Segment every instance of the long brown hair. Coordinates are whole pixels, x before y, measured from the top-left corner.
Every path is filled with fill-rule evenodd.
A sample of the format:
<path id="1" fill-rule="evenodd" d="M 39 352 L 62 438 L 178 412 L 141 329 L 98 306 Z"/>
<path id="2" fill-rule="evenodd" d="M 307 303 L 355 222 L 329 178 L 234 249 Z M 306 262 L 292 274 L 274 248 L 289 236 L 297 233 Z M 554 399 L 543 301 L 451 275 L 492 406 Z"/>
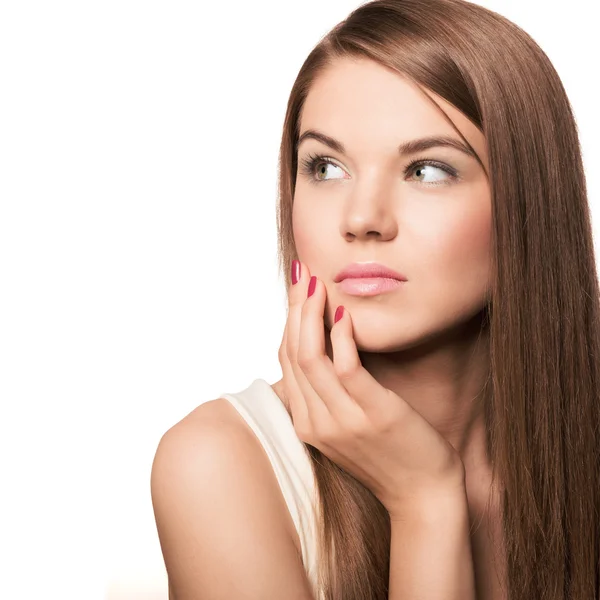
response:
<path id="1" fill-rule="evenodd" d="M 317 43 L 301 67 L 290 94 L 284 123 L 279 159 L 278 245 L 279 265 L 289 290 L 291 260 L 298 258 L 292 233 L 292 212 L 297 166 L 295 147 L 303 103 L 315 78 L 337 58 L 368 58 L 394 70 L 450 102 L 479 127 L 488 142 L 492 206 L 492 287 L 489 308 L 490 371 L 485 393 L 487 439 L 494 481 L 502 484 L 502 528 L 505 544 L 509 600 L 591 600 L 600 596 L 600 402 L 599 291 L 585 178 L 576 124 L 565 90 L 549 59 L 528 34 L 501 15 L 463 0 L 376 0 L 360 6 Z M 377 497 L 317 449 L 307 444 L 318 490 L 320 585 L 328 600 L 387 600 L 391 536 L 389 516 Z"/>

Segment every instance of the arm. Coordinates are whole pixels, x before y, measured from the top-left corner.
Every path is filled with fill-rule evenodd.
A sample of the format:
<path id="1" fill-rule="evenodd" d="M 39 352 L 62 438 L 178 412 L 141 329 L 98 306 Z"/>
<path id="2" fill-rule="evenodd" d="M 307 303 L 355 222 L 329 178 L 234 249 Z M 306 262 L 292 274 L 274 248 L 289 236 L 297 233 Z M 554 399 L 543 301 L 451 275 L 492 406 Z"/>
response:
<path id="1" fill-rule="evenodd" d="M 151 471 L 151 495 L 160 543 L 168 576 L 169 600 L 263 600 L 267 598 L 284 598 L 291 600 L 313 600 L 312 591 L 294 542 L 286 527 L 287 508 L 268 458 L 249 430 L 235 416 L 234 409 L 223 401 L 203 403 L 192 418 L 187 417 L 164 434 L 158 446 Z"/>
<path id="2" fill-rule="evenodd" d="M 389 600 L 476 600 L 474 570 L 471 550 L 469 517 L 466 493 L 452 496 L 411 503 L 391 517 L 391 545 L 389 591 Z"/>

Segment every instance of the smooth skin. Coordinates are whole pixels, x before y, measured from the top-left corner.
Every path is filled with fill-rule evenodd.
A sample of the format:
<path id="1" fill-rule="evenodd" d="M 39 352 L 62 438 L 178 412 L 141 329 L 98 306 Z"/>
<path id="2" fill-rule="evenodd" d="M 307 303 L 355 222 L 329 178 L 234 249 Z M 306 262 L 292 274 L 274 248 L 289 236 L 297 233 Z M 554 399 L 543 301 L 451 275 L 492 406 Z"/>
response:
<path id="1" fill-rule="evenodd" d="M 307 265 L 301 265 L 301 279 L 289 291 L 289 313 L 279 353 L 285 387 L 285 396 L 291 408 L 292 420 L 299 439 L 317 448 L 372 491 L 389 512 L 391 520 L 404 520 L 408 504 L 421 504 L 426 500 L 442 495 L 464 496 L 464 467 L 458 453 L 423 417 L 401 398 L 381 385 L 361 364 L 353 337 L 351 314 L 347 311 L 328 333 L 324 327 L 323 316 L 326 299 L 326 287 L 315 277 L 314 292 L 307 298 L 311 274 Z M 325 340 L 330 337 L 330 354 Z"/>
<path id="2" fill-rule="evenodd" d="M 298 257 L 325 286 L 327 297 L 323 320 L 330 330 L 337 305 L 344 305 L 352 315 L 353 333 L 362 364 L 379 383 L 412 406 L 454 447 L 464 464 L 469 513 L 473 524 L 472 540 L 479 599 L 501 598 L 500 581 L 505 579 L 503 563 L 495 573 L 492 544 L 501 545 L 499 498 L 490 492 L 491 468 L 486 449 L 483 405 L 478 397 L 489 373 L 489 332 L 480 330 L 480 314 L 491 295 L 491 198 L 487 145 L 483 133 L 457 109 L 432 92 L 410 82 L 397 73 L 367 59 L 339 59 L 312 84 L 300 120 L 300 138 L 311 129 L 342 142 L 343 152 L 308 136 L 298 146 L 298 166 L 293 209 L 293 231 Z M 369 297 L 345 295 L 333 278 L 349 262 L 378 261 L 402 273 L 407 279 L 400 290 Z M 467 152 L 443 146 L 401 155 L 399 148 L 403 143 L 430 136 L 447 136 L 467 147 Z M 428 159 L 451 169 L 457 178 L 437 166 L 408 163 Z M 284 378 L 272 386 L 285 402 Z M 322 157 L 310 174 L 306 162 L 316 155 Z"/>
<path id="3" fill-rule="evenodd" d="M 472 540 L 478 600 L 502 599 L 491 564 L 492 554 L 486 533 L 497 533 L 498 515 L 494 513 L 488 526 L 482 519 L 489 490 L 489 462 L 485 450 L 482 407 L 475 400 L 487 376 L 488 342 L 485 331 L 480 337 L 476 316 L 489 298 L 491 207 L 486 144 L 482 133 L 463 115 L 440 98 L 370 60 L 343 60 L 329 67 L 311 87 L 301 119 L 300 133 L 314 128 L 343 142 L 345 152 L 337 152 L 315 139 L 305 139 L 298 149 L 299 166 L 308 153 L 327 155 L 335 165 L 316 169 L 313 180 L 299 171 L 294 200 L 293 225 L 298 257 L 325 287 L 324 324 L 331 330 L 335 309 L 342 303 L 352 315 L 353 336 L 364 367 L 378 383 L 409 404 L 457 451 L 464 465 L 469 512 L 475 527 Z M 204 403 L 165 434 L 158 447 L 152 471 L 152 499 L 173 600 L 283 597 L 307 600 L 313 597 L 299 558 L 299 542 L 273 472 L 260 443 L 225 398 Z M 377 260 L 403 273 L 409 279 L 401 291 L 365 298 L 351 297 L 342 293 L 332 279 L 349 262 Z M 412 155 L 398 155 L 400 143 L 428 135 L 448 135 L 468 143 L 476 157 L 448 148 L 435 148 Z M 444 184 L 427 184 L 449 177 L 436 167 L 422 166 L 405 173 L 407 163 L 418 158 L 430 158 L 454 168 L 461 179 Z M 280 399 L 289 406 L 284 378 L 271 386 Z"/>
<path id="4" fill-rule="evenodd" d="M 152 468 L 151 483 L 152 500 L 159 538 L 169 582 L 169 600 L 262 600 L 266 598 L 284 598 L 292 600 L 316 600 L 302 564 L 299 538 L 268 457 L 258 439 L 229 402 L 222 398 L 203 403 L 164 434 L 157 449 Z"/>
<path id="5" fill-rule="evenodd" d="M 418 597 L 424 600 L 475 600 L 475 583 L 463 465 L 457 452 L 424 418 L 401 398 L 379 384 L 361 364 L 353 338 L 351 317 L 348 312 L 334 325 L 329 336 L 325 331 L 323 313 L 326 298 L 324 286 L 302 265 L 304 275 L 289 293 L 290 308 L 279 355 L 284 376 L 285 393 L 291 407 L 294 426 L 300 439 L 316 447 L 373 492 L 389 512 L 391 527 L 389 600 L 401 600 Z"/>
<path id="6" fill-rule="evenodd" d="M 337 305 L 344 305 L 351 314 L 355 339 L 365 368 L 385 387 L 410 404 L 458 451 L 467 470 L 490 465 L 485 451 L 482 406 L 473 401 L 485 383 L 489 361 L 487 332 L 480 335 L 479 322 L 472 323 L 489 299 L 491 247 L 491 200 L 487 169 L 487 147 L 483 134 L 465 116 L 443 100 L 373 61 L 344 59 L 329 68 L 311 87 L 301 116 L 300 137 L 308 130 L 317 130 L 342 142 L 346 153 L 338 152 L 318 140 L 307 138 L 298 147 L 299 166 L 311 155 L 320 154 L 330 158 L 333 165 L 319 165 L 312 176 L 299 169 L 293 204 L 293 231 L 298 257 L 326 287 L 325 323 L 330 330 Z M 333 278 L 348 262 L 378 261 L 403 274 L 408 279 L 399 290 L 370 297 L 351 296 L 343 292 Z M 472 148 L 478 159 L 453 148 L 437 147 L 409 155 L 399 155 L 399 144 L 428 136 L 447 136 Z M 407 164 L 417 159 L 432 159 L 455 170 L 461 179 L 456 181 L 439 167 L 418 165 L 407 171 Z"/>

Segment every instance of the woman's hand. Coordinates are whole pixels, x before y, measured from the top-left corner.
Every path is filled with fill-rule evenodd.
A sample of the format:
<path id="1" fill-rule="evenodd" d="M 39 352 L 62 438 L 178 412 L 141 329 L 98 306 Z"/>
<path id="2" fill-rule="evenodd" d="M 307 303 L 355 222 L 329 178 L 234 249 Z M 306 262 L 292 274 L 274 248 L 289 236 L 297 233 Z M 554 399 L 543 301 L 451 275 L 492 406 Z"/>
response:
<path id="1" fill-rule="evenodd" d="M 290 287 L 288 315 L 278 359 L 282 368 L 284 394 L 290 406 L 294 428 L 300 440 L 315 447 L 371 490 L 393 517 L 402 512 L 407 503 L 439 496 L 455 495 L 464 489 L 464 467 L 460 457 L 449 442 L 401 397 L 379 384 L 361 364 L 354 338 L 350 314 L 345 309 L 343 317 L 331 327 L 331 359 L 326 350 L 326 330 L 323 316 L 326 298 L 326 287 L 317 278 L 314 293 L 307 298 L 310 276 L 309 268 L 302 262 L 300 281 Z"/>

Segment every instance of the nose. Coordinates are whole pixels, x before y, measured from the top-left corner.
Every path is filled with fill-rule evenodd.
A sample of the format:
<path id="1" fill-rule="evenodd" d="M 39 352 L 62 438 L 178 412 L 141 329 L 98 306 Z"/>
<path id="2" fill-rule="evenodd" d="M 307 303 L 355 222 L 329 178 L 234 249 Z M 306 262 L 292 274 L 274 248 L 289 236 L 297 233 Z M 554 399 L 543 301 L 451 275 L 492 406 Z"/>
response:
<path id="1" fill-rule="evenodd" d="M 397 234 L 398 227 L 396 218 L 393 212 L 393 205 L 390 198 L 384 198 L 385 193 L 358 193 L 358 188 L 353 197 L 348 199 L 340 225 L 340 233 L 348 242 L 357 239 L 366 239 L 375 238 L 385 242 L 394 238 Z"/>

